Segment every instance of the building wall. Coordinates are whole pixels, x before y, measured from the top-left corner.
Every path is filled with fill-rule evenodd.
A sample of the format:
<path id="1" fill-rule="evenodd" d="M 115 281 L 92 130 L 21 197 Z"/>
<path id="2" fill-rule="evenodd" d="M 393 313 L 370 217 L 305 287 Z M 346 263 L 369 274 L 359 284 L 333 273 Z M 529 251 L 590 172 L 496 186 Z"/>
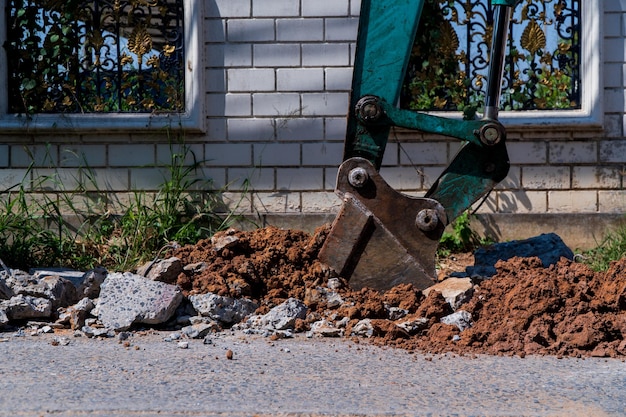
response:
<path id="1" fill-rule="evenodd" d="M 204 167 L 198 175 L 213 178 L 213 187 L 224 191 L 225 201 L 240 212 L 254 215 L 335 214 L 340 202 L 333 192 L 337 168 L 341 161 L 360 3 L 356 0 L 206 0 L 200 33 L 206 92 L 204 105 L 206 134 L 186 133 L 181 137 Z M 486 214 L 542 215 L 547 214 L 622 214 L 626 207 L 625 173 L 626 169 L 625 105 L 626 33 L 626 1 L 603 0 L 602 74 L 603 126 L 556 128 L 542 126 L 509 129 L 508 144 L 512 167 L 508 177 L 477 211 Z M 47 168 L 60 174 L 68 186 L 82 178 L 78 166 L 88 165 L 93 172 L 94 188 L 114 191 L 122 202 L 136 189 L 155 191 L 167 170 L 163 167 L 169 160 L 171 135 L 155 131 L 111 134 L 83 132 L 79 133 L 4 135 L 0 151 L 0 187 L 9 188 L 26 173 L 32 161 L 45 173 Z M 390 139 L 380 174 L 396 189 L 414 195 L 422 195 L 454 155 L 460 143 L 449 139 L 396 129 Z"/>

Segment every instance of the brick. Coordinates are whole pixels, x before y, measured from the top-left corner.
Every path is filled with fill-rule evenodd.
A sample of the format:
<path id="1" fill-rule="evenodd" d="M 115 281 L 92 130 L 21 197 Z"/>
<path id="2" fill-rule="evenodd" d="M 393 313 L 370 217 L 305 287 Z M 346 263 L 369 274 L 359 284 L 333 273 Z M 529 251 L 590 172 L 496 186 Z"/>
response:
<path id="1" fill-rule="evenodd" d="M 329 18 L 325 19 L 325 41 L 356 41 L 357 36 L 359 21 L 358 17 L 346 17 L 344 18 Z"/>
<path id="2" fill-rule="evenodd" d="M 326 168 L 324 170 L 324 189 L 328 191 L 332 191 L 335 189 L 337 180 L 338 168 L 340 167 L 336 166 L 338 167 Z"/>
<path id="3" fill-rule="evenodd" d="M 492 193 L 485 199 L 481 199 L 473 204 L 469 209 L 472 213 L 485 214 L 492 214 L 498 212 L 498 201 L 499 194 Z"/>
<path id="4" fill-rule="evenodd" d="M 290 117 L 299 114 L 301 106 L 300 101 L 300 95 L 296 93 L 257 93 L 252 95 L 253 103 L 253 116 L 277 116 Z"/>
<path id="5" fill-rule="evenodd" d="M 324 140 L 331 140 L 344 141 L 346 136 L 347 123 L 347 119 L 344 115 L 343 117 L 335 117 L 337 118 L 328 117 L 324 118 L 325 126 Z M 348 109 L 346 106 L 344 114 L 347 114 Z"/>
<path id="6" fill-rule="evenodd" d="M 226 144 L 209 144 L 205 145 L 206 159 L 207 166 L 224 166 L 228 167 L 241 166 L 250 166 L 252 163 L 252 144 L 245 144 L 230 143 Z"/>
<path id="7" fill-rule="evenodd" d="M 0 145 L 0 168 L 8 168 L 9 164 L 9 146 L 7 145 Z"/>
<path id="8" fill-rule="evenodd" d="M 245 17 L 250 16 L 251 12 L 251 4 L 250 0 L 216 0 L 215 2 L 218 8 L 219 14 L 212 17 L 220 17 L 224 18 L 231 17 Z"/>
<path id="9" fill-rule="evenodd" d="M 400 160 L 399 151 L 401 154 L 399 143 L 388 143 L 384 152 L 382 162 L 382 166 L 397 166 Z"/>
<path id="10" fill-rule="evenodd" d="M 626 69 L 624 64 L 615 63 L 613 64 L 606 64 L 603 66 L 604 82 L 604 87 L 618 88 L 624 86 L 622 79 L 622 74 Z"/>
<path id="11" fill-rule="evenodd" d="M 626 206 L 626 190 L 616 190 L 612 191 L 598 191 L 599 208 L 599 212 L 606 213 L 623 213 Z"/>
<path id="12" fill-rule="evenodd" d="M 600 163 L 613 162 L 620 163 L 624 162 L 624 155 L 626 155 L 626 140 L 612 140 L 608 141 L 604 141 L 600 142 Z"/>
<path id="13" fill-rule="evenodd" d="M 227 40 L 230 42 L 254 42 L 273 41 L 275 38 L 275 34 L 274 19 L 229 19 L 227 23 Z"/>
<path id="14" fill-rule="evenodd" d="M 253 2 L 252 12 L 254 17 L 271 17 L 294 16 L 298 16 L 300 12 L 299 2 L 291 0 L 265 0 Z"/>
<path id="15" fill-rule="evenodd" d="M 615 188 L 619 188 L 621 184 L 620 168 L 614 167 L 582 166 L 584 167 L 573 167 L 573 174 L 572 187 L 575 188 L 600 189 Z"/>
<path id="16" fill-rule="evenodd" d="M 204 137 L 207 142 L 222 141 L 227 140 L 227 119 L 222 116 L 224 115 L 217 115 L 222 117 L 214 118 L 215 115 L 209 112 L 208 117 L 206 121 L 206 126 L 207 132 L 210 132 L 210 135 Z M 213 109 L 214 112 L 223 111 L 223 109 Z"/>
<path id="17" fill-rule="evenodd" d="M 204 158 L 204 148 L 202 144 L 160 144 L 156 146 L 156 158 L 157 164 L 162 165 L 170 166 L 174 164 L 182 164 L 190 166 L 196 163 L 200 163 Z"/>
<path id="18" fill-rule="evenodd" d="M 215 106 L 219 106 L 220 100 L 223 102 L 224 110 L 224 115 L 227 117 L 248 116 L 252 116 L 252 95 L 249 93 L 231 93 L 224 95 L 215 95 L 215 102 L 211 101 L 209 105 Z"/>
<path id="19" fill-rule="evenodd" d="M 623 136 L 624 128 L 624 123 L 626 123 L 626 119 L 623 114 L 605 114 L 604 119 L 604 131 L 606 136 L 612 138 L 619 137 Z"/>
<path id="20" fill-rule="evenodd" d="M 47 146 L 45 145 L 33 145 L 23 146 L 10 146 L 10 164 L 12 168 L 17 168 L 33 166 L 37 167 L 58 166 L 58 146 L 54 145 Z"/>
<path id="21" fill-rule="evenodd" d="M 596 142 L 550 142 L 549 149 L 549 157 L 550 163 L 595 163 L 597 160 Z"/>
<path id="22" fill-rule="evenodd" d="M 223 204 L 215 211 L 217 212 L 233 214 L 249 214 L 253 213 L 252 206 L 252 196 L 248 193 L 227 192 L 223 192 L 220 194 Z"/>
<path id="23" fill-rule="evenodd" d="M 278 168 L 276 172 L 276 186 L 277 190 L 287 190 L 291 191 L 302 190 L 324 190 L 324 172 L 323 168 L 304 168 Z"/>
<path id="24" fill-rule="evenodd" d="M 626 11 L 626 0 L 606 0 L 602 2 L 604 6 L 604 12 L 622 12 Z"/>
<path id="25" fill-rule="evenodd" d="M 231 69 L 227 71 L 228 92 L 241 92 L 270 91 L 275 90 L 275 71 L 272 69 Z"/>
<path id="26" fill-rule="evenodd" d="M 622 15 L 615 13 L 605 13 L 603 17 L 603 23 L 604 33 L 603 33 L 605 37 L 616 37 L 621 35 L 622 27 Z"/>
<path id="27" fill-rule="evenodd" d="M 226 188 L 227 184 L 226 177 L 226 169 L 222 168 L 212 167 L 208 168 L 204 167 L 198 171 L 198 176 L 199 182 L 195 185 L 196 189 L 207 190 L 217 190 L 222 191 Z"/>
<path id="28" fill-rule="evenodd" d="M 218 68 L 249 67 L 252 65 L 252 44 L 238 44 L 210 44 L 205 47 L 206 55 L 206 63 L 209 68 Z"/>
<path id="29" fill-rule="evenodd" d="M 257 118 L 245 119 L 231 118 L 227 120 L 228 134 L 228 139 L 235 141 L 265 141 L 273 139 L 275 134 L 272 120 L 265 118 Z"/>
<path id="30" fill-rule="evenodd" d="M 314 165 L 319 166 L 338 166 L 342 163 L 343 144 L 337 143 L 304 143 L 302 146 L 302 166 L 312 166 Z"/>
<path id="31" fill-rule="evenodd" d="M 503 213 L 543 213 L 547 212 L 547 193 L 543 191 L 513 190 L 515 191 L 499 191 L 497 194 L 498 208 L 498 212 Z"/>
<path id="32" fill-rule="evenodd" d="M 625 59 L 625 46 L 624 42 L 622 38 L 605 38 L 603 43 L 605 63 L 616 62 L 623 63 Z"/>
<path id="33" fill-rule="evenodd" d="M 221 17 L 217 16 L 217 18 L 209 18 L 205 20 L 205 24 L 203 26 L 204 42 L 209 43 L 218 43 L 223 44 L 226 40 L 226 19 L 222 19 Z"/>
<path id="34" fill-rule="evenodd" d="M 381 167 L 380 173 L 384 180 L 393 188 L 398 191 L 405 190 L 422 190 L 423 176 L 421 172 L 411 167 Z"/>
<path id="35" fill-rule="evenodd" d="M 300 165 L 300 144 L 282 143 L 263 143 L 261 144 L 254 144 L 253 152 L 254 158 L 254 163 L 259 166 L 296 166 Z"/>
<path id="36" fill-rule="evenodd" d="M 276 19 L 276 35 L 277 41 L 284 42 L 307 42 L 322 41 L 324 34 L 324 20 L 320 18 L 319 19 L 309 18 L 305 19 L 300 18 L 296 19 Z"/>
<path id="37" fill-rule="evenodd" d="M 93 175 L 93 182 L 85 183 L 87 191 L 126 191 L 130 190 L 129 185 L 129 170 L 126 168 L 97 168 L 91 171 Z"/>
<path id="38" fill-rule="evenodd" d="M 222 93 L 226 92 L 226 71 L 219 69 L 209 69 L 205 70 L 206 88 L 206 92 L 209 93 L 215 92 L 218 93 Z"/>
<path id="39" fill-rule="evenodd" d="M 353 16 L 359 16 L 360 12 L 361 5 L 361 1 L 359 0 L 352 0 L 350 3 L 350 15 Z"/>
<path id="40" fill-rule="evenodd" d="M 507 142 L 507 150 L 511 164 L 545 164 L 547 161 L 547 147 L 545 142 Z"/>
<path id="41" fill-rule="evenodd" d="M 624 108 L 625 96 L 625 89 L 621 88 L 604 88 L 604 107 L 606 112 L 623 113 Z"/>
<path id="42" fill-rule="evenodd" d="M 306 116 L 336 116 L 345 114 L 348 107 L 349 99 L 348 93 L 302 93 L 302 114 Z"/>
<path id="43" fill-rule="evenodd" d="M 281 120 L 277 127 L 277 139 L 281 141 L 301 142 L 306 141 L 318 141 L 323 139 L 324 133 L 323 134 L 324 128 L 323 121 L 318 118 L 286 118 Z"/>
<path id="44" fill-rule="evenodd" d="M 323 44 L 302 44 L 302 66 L 324 66 L 328 67 L 333 66 L 346 66 L 350 65 L 350 61 L 351 53 L 349 43 L 327 43 Z"/>
<path id="45" fill-rule="evenodd" d="M 445 169 L 444 165 L 439 167 L 425 167 L 421 169 L 423 176 L 423 180 L 422 189 L 427 190 L 431 188 L 435 182 L 443 172 Z"/>
<path id="46" fill-rule="evenodd" d="M 113 144 L 109 146 L 109 166 L 116 167 L 132 167 L 146 165 L 151 165 L 155 164 L 155 146 L 151 144 Z"/>
<path id="47" fill-rule="evenodd" d="M 341 207 L 342 201 L 334 192 L 309 192 L 301 194 L 302 208 L 302 212 L 325 213 L 337 213 Z"/>
<path id="48" fill-rule="evenodd" d="M 403 165 L 432 165 L 447 164 L 447 144 L 443 142 L 419 142 L 417 143 L 410 143 L 402 144 L 400 154 L 400 163 Z"/>
<path id="49" fill-rule="evenodd" d="M 106 145 L 62 145 L 59 150 L 60 158 L 59 165 L 62 167 L 106 167 L 107 151 Z"/>
<path id="50" fill-rule="evenodd" d="M 296 69 L 278 69 L 276 73 L 277 81 L 277 90 L 282 91 L 322 91 L 324 88 L 324 71 L 320 68 L 300 68 Z"/>
<path id="51" fill-rule="evenodd" d="M 331 2 L 325 2 L 317 0 L 302 0 L 302 16 L 347 16 L 349 12 L 349 0 L 335 0 Z"/>
<path id="52" fill-rule="evenodd" d="M 133 190 L 158 190 L 160 187 L 166 180 L 168 173 L 166 169 L 162 168 L 134 168 L 130 170 L 130 188 Z"/>
<path id="53" fill-rule="evenodd" d="M 270 193 L 253 193 L 253 204 L 254 210 L 260 213 L 296 213 L 301 211 L 300 193 L 296 192 L 290 192 L 282 191 L 284 192 Z"/>
<path id="54" fill-rule="evenodd" d="M 542 167 L 522 167 L 522 188 L 530 190 L 541 189 L 546 189 L 550 190 L 559 189 L 565 189 L 570 187 L 570 171 L 569 167 L 540 166 Z"/>
<path id="55" fill-rule="evenodd" d="M 597 200 L 597 191 L 568 191 L 548 191 L 548 212 L 555 213 L 583 213 L 596 212 L 598 207 Z"/>
<path id="56" fill-rule="evenodd" d="M 521 180 L 520 182 L 521 174 L 521 168 L 514 166 L 510 168 L 508 173 L 505 179 L 501 181 L 498 185 L 496 185 L 495 189 L 500 190 L 516 190 L 521 188 Z"/>
<path id="57" fill-rule="evenodd" d="M 300 45 L 296 44 L 277 44 L 256 44 L 253 48 L 253 62 L 255 67 L 294 67 L 299 66 L 301 61 L 300 54 Z"/>
<path id="58" fill-rule="evenodd" d="M 233 190 L 250 191 L 275 190 L 275 172 L 274 168 L 265 168 L 253 167 L 251 168 L 229 168 L 227 173 L 228 175 L 228 189 Z"/>
<path id="59" fill-rule="evenodd" d="M 351 67 L 342 68 L 336 67 L 330 68 L 325 68 L 325 89 L 328 91 L 350 91 L 351 87 L 353 72 Z"/>

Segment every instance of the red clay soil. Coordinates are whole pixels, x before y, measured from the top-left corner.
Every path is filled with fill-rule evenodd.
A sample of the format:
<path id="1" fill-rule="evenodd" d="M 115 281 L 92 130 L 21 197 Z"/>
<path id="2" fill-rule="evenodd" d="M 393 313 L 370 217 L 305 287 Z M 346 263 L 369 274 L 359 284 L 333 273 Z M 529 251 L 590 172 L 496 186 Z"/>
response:
<path id="1" fill-rule="evenodd" d="M 307 319 L 298 324 L 297 331 L 307 330 L 310 324 L 323 318 L 338 320 L 348 316 L 349 322 L 345 333 L 349 338 L 351 328 L 361 319 L 370 318 L 374 327 L 374 336 L 366 340 L 376 344 L 433 353 L 454 352 L 461 354 L 479 353 L 523 356 L 530 354 L 569 356 L 625 356 L 626 350 L 626 258 L 614 263 L 608 272 L 595 273 L 585 265 L 563 259 L 556 265 L 544 269 L 539 258 L 516 258 L 496 264 L 497 275 L 478 284 L 471 300 L 459 308 L 472 314 L 474 326 L 461 332 L 454 326 L 440 323 L 440 318 L 451 313 L 452 309 L 438 292 L 432 291 L 427 298 L 410 284 L 399 285 L 383 293 L 370 289 L 352 290 L 347 282 L 340 278 L 343 285 L 338 291 L 344 301 L 340 307 L 329 308 L 319 292 L 335 274 L 317 259 L 317 254 L 328 232 L 328 227 L 322 227 L 312 236 L 303 232 L 269 227 L 248 232 L 230 230 L 216 234 L 215 239 L 222 242 L 217 248 L 209 239 L 177 250 L 173 255 L 179 257 L 188 268 L 178 277 L 178 283 L 186 294 L 213 292 L 224 296 L 252 298 L 261 304 L 256 314 L 262 314 L 291 297 L 304 301 L 310 309 Z M 396 325 L 412 318 L 428 318 L 428 325 L 420 334 L 410 335 Z M 409 311 L 409 315 L 395 321 L 388 319 L 388 307 L 397 307 Z M 193 266 L 204 262 L 204 268 Z"/>

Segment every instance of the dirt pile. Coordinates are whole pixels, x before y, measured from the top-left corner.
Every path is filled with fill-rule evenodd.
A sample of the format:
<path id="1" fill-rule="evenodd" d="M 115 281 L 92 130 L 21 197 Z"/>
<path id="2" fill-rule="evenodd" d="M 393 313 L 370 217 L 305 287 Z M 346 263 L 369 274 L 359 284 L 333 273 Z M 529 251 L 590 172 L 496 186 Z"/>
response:
<path id="1" fill-rule="evenodd" d="M 421 291 L 408 284 L 400 285 L 382 293 L 370 289 L 352 290 L 347 282 L 339 278 L 341 284 L 337 290 L 344 302 L 329 307 L 319 293 L 334 276 L 332 271 L 317 260 L 317 254 L 328 232 L 327 228 L 320 228 L 312 237 L 304 232 L 269 227 L 248 232 L 230 230 L 192 246 L 186 246 L 173 253 L 187 266 L 177 282 L 187 295 L 211 292 L 226 296 L 252 298 L 260 304 L 257 314 L 262 314 L 291 297 L 304 301 L 310 309 L 309 316 L 298 325 L 296 330 L 304 331 L 314 322 L 323 319 L 333 322 L 346 321 L 345 335 L 350 337 L 354 325 L 367 318 L 373 331 L 369 341 L 378 344 L 436 353 L 451 351 L 463 354 L 480 353 L 513 355 L 544 354 L 575 356 L 626 356 L 626 258 L 613 264 L 607 273 L 595 273 L 584 265 L 563 259 L 556 265 L 544 269 L 538 258 L 516 258 L 496 264 L 497 275 L 478 284 L 472 299 L 458 309 L 469 312 L 474 323 L 472 327 L 461 332 L 456 326 L 441 323 L 440 319 L 452 313 L 452 309 L 439 292 L 431 291 L 426 298 Z M 423 323 L 418 332 L 411 332 L 398 324 L 412 321 Z"/>

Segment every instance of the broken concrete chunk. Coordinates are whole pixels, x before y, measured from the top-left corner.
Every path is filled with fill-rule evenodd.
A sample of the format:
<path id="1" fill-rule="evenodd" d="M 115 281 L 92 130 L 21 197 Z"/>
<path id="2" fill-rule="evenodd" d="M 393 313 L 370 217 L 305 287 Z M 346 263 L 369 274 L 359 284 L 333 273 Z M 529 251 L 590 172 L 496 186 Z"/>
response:
<path id="1" fill-rule="evenodd" d="M 91 299 L 97 298 L 99 296 L 101 284 L 103 283 L 107 276 L 107 270 L 102 267 L 97 267 L 93 269 L 84 273 L 81 279 L 81 283 L 77 286 L 77 290 L 79 297 L 87 297 Z"/>
<path id="2" fill-rule="evenodd" d="M 200 315 L 214 319 L 226 324 L 232 324 L 237 323 L 254 312 L 259 307 L 256 303 L 247 299 L 236 299 L 229 297 L 220 296 L 213 293 L 207 293 L 199 295 L 192 295 L 188 297 L 194 308 Z"/>
<path id="3" fill-rule="evenodd" d="M 293 329 L 295 327 L 296 319 L 302 319 L 306 318 L 308 307 L 302 302 L 294 298 L 289 298 L 288 300 L 270 310 L 267 314 L 263 316 L 262 321 L 265 326 L 277 330 Z"/>
<path id="4" fill-rule="evenodd" d="M 407 320 L 396 325 L 401 328 L 405 331 L 410 335 L 414 335 L 419 333 L 425 330 L 427 330 L 430 319 L 422 317 L 412 320 Z"/>
<path id="5" fill-rule="evenodd" d="M 100 295 L 97 304 L 98 318 L 105 327 L 118 331 L 126 330 L 133 324 L 139 323 L 150 324 L 160 324 L 170 319 L 183 298 L 180 289 L 176 286 L 160 282 L 153 281 L 139 275 L 127 272 L 109 274 L 101 286 Z"/>
<path id="6" fill-rule="evenodd" d="M 462 304 L 467 301 L 472 297 L 474 290 L 474 286 L 470 278 L 448 278 L 422 291 L 426 298 L 431 291 L 440 292 L 445 300 L 449 303 L 451 307 L 455 310 Z"/>
<path id="7" fill-rule="evenodd" d="M 461 332 L 473 326 L 473 322 L 472 317 L 470 313 L 464 310 L 459 310 L 454 313 L 447 316 L 442 317 L 440 321 L 445 324 L 451 325 L 455 325 Z"/>
<path id="8" fill-rule="evenodd" d="M 48 299 L 27 295 L 19 294 L 8 300 L 0 302 L 0 310 L 4 311 L 10 320 L 19 320 L 37 318 L 50 318 L 53 311 L 52 302 Z"/>
<path id="9" fill-rule="evenodd" d="M 549 233 L 523 240 L 519 240 L 495 244 L 488 247 L 478 249 L 475 253 L 475 265 L 466 268 L 466 273 L 471 277 L 490 277 L 496 274 L 495 264 L 500 260 L 506 260 L 516 257 L 537 257 L 541 260 L 544 267 L 556 264 L 562 256 L 572 261 L 574 256 L 573 252 L 568 248 L 559 236 L 553 233 Z"/>
<path id="10" fill-rule="evenodd" d="M 13 291 L 9 286 L 6 281 L 7 276 L 6 272 L 2 271 L 5 273 L 0 274 L 0 299 L 3 299 L 7 300 L 14 296 L 15 295 Z"/>
<path id="11" fill-rule="evenodd" d="M 353 326 L 351 333 L 353 335 L 364 337 L 372 337 L 374 334 L 374 327 L 370 319 L 362 319 L 357 324 Z"/>
<path id="12" fill-rule="evenodd" d="M 312 335 L 324 337 L 339 337 L 343 335 L 344 330 L 336 327 L 326 320 L 320 320 L 311 324 L 311 328 L 310 332 Z"/>
<path id="13" fill-rule="evenodd" d="M 177 281 L 178 276 L 183 270 L 183 266 L 181 260 L 176 257 L 170 257 L 170 258 L 147 263 L 137 270 L 137 274 L 144 276 L 152 280 L 173 284 Z"/>
<path id="14" fill-rule="evenodd" d="M 34 297 L 50 299 L 53 309 L 64 307 L 74 304 L 77 300 L 76 289 L 72 282 L 58 275 L 53 275 L 41 276 L 41 275 L 36 278 L 36 283 L 29 283 L 16 289 L 16 294 L 29 295 Z"/>
<path id="15" fill-rule="evenodd" d="M 215 250 L 218 252 L 222 251 L 225 248 L 229 248 L 234 246 L 239 242 L 239 238 L 236 234 L 236 230 L 232 228 L 226 231 L 217 233 L 211 237 L 211 242 Z"/>

